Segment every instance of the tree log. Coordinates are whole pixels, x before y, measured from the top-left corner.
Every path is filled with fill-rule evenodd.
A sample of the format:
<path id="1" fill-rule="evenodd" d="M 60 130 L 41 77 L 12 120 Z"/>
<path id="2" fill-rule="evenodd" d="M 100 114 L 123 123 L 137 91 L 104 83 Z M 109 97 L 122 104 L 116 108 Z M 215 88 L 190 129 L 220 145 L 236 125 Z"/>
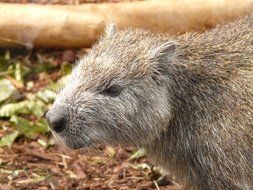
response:
<path id="1" fill-rule="evenodd" d="M 17 4 L 8 4 L 0 3 L 0 47 L 12 47 L 25 46 L 29 48 L 36 47 L 74 48 L 90 47 L 96 41 L 103 31 L 106 23 L 115 22 L 119 28 L 130 27 L 142 28 L 156 32 L 165 32 L 171 34 L 180 34 L 192 31 L 199 31 L 236 18 L 244 15 L 248 12 L 253 10 L 253 0 L 169 0 L 167 1 L 150 1 L 140 2 L 118 3 L 91 4 L 75 5 L 47 5 Z"/>

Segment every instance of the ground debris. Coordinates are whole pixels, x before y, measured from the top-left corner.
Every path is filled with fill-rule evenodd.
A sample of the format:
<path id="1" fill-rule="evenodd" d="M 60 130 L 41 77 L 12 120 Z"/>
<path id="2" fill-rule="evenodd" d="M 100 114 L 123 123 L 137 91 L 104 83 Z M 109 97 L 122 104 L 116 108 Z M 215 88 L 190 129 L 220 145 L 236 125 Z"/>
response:
<path id="1" fill-rule="evenodd" d="M 144 189 L 142 190 L 156 189 L 157 184 L 153 178 L 154 176 L 145 169 L 141 169 L 138 165 L 148 165 L 146 159 L 142 158 L 136 161 L 130 161 L 129 158 L 134 151 L 129 148 L 125 150 L 120 147 L 114 147 L 114 158 L 109 155 L 99 155 L 100 159 L 106 160 L 106 162 L 94 162 L 94 155 L 85 154 L 63 149 L 57 145 L 54 145 L 48 148 L 43 147 L 36 141 L 22 141 L 12 145 L 11 149 L 6 147 L 2 149 L 0 157 L 1 162 L 0 167 L 3 170 L 0 173 L 0 190 L 9 188 L 22 189 L 88 189 L 92 190 L 101 189 L 120 189 L 124 190 L 129 189 Z M 169 183 L 169 185 L 163 186 L 159 186 L 159 189 L 166 189 L 175 188 L 175 186 Z"/>

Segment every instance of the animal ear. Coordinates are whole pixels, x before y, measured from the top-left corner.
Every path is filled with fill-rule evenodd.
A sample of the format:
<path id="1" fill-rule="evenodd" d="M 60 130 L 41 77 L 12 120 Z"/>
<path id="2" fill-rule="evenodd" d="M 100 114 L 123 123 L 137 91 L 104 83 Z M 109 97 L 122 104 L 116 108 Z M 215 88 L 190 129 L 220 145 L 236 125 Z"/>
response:
<path id="1" fill-rule="evenodd" d="M 116 24 L 114 23 L 112 23 L 106 26 L 106 31 L 105 32 L 107 37 L 113 37 L 111 36 L 115 35 L 117 28 Z"/>
<path id="2" fill-rule="evenodd" d="M 154 69 L 158 71 L 158 73 L 166 73 L 168 68 L 169 63 L 171 63 L 175 56 L 176 49 L 176 45 L 174 42 L 170 41 L 162 44 L 154 49 L 150 50 L 151 52 L 151 59 L 155 61 L 156 64 L 153 64 Z"/>
<path id="3" fill-rule="evenodd" d="M 173 58 L 176 50 L 176 44 L 172 41 L 168 41 L 170 42 L 166 42 L 161 45 L 155 49 L 153 54 L 155 57 L 155 58 L 159 59 L 170 60 Z"/>

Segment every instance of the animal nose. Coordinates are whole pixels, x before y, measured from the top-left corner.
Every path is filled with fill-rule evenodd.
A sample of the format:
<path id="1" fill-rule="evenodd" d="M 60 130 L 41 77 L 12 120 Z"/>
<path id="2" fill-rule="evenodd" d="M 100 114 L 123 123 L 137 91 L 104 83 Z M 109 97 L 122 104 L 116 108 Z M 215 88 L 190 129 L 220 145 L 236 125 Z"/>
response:
<path id="1" fill-rule="evenodd" d="M 65 115 L 65 109 L 63 107 L 59 106 L 54 106 L 47 112 L 46 117 L 47 121 L 51 129 L 58 133 L 64 131 L 65 128 L 66 130 L 67 124 L 67 120 Z"/>

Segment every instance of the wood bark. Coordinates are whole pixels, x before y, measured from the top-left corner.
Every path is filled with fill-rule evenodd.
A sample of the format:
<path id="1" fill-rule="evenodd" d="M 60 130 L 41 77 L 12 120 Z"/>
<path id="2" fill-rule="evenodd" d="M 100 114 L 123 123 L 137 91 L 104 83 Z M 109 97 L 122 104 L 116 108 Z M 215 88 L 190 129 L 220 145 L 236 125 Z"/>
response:
<path id="1" fill-rule="evenodd" d="M 118 28 L 131 27 L 141 28 L 157 32 L 165 32 L 171 34 L 180 34 L 192 31 L 199 31 L 231 20 L 244 15 L 253 10 L 253 0 L 169 0 L 167 1 L 152 1 L 119 3 L 90 4 L 76 5 L 47 5 L 17 4 L 10 4 L 0 3 L 0 47 L 15 47 L 19 46 L 34 47 L 76 48 L 89 47 L 96 41 L 103 31 L 106 24 L 113 22 L 117 24 Z"/>

